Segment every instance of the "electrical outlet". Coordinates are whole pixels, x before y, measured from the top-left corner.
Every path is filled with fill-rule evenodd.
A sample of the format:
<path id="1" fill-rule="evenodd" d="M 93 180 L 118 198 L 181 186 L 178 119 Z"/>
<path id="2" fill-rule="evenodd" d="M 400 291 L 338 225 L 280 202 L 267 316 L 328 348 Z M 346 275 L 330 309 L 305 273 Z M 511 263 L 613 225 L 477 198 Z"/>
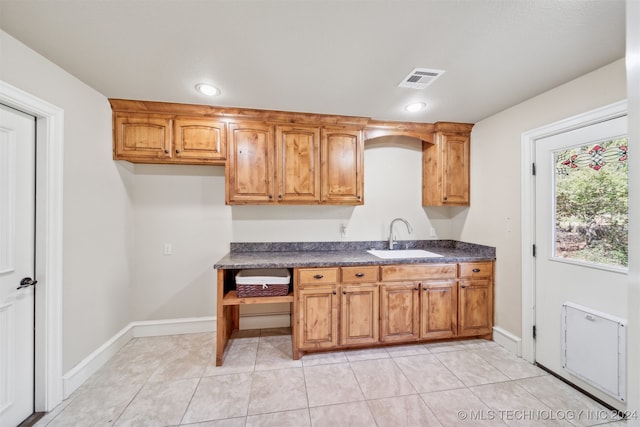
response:
<path id="1" fill-rule="evenodd" d="M 171 243 L 164 243 L 163 248 L 163 255 L 172 255 L 173 253 L 173 248 Z"/>

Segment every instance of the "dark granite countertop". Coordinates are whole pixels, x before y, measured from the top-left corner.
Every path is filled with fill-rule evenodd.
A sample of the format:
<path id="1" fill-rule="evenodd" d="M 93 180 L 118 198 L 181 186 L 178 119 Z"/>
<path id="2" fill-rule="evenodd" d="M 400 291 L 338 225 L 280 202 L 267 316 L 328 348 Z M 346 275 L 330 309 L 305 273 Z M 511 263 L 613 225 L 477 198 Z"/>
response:
<path id="1" fill-rule="evenodd" d="M 420 258 L 382 259 L 366 252 L 370 249 L 388 249 L 388 241 L 330 242 L 293 242 L 231 243 L 230 252 L 214 265 L 214 269 L 269 268 L 323 267 L 359 265 L 378 265 L 401 264 L 446 263 L 482 261 L 495 261 L 495 248 L 487 246 L 451 240 L 415 240 L 413 241 L 398 241 L 395 249 L 422 249 L 442 255 L 444 257 Z"/>

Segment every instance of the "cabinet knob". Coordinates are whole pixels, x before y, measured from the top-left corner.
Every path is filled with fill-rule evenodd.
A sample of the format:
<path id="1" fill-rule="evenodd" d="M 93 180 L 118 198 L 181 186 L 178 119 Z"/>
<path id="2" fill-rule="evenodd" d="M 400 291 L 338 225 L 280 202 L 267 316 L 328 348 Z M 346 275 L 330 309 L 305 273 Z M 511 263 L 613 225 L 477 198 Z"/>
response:
<path id="1" fill-rule="evenodd" d="M 447 196 L 444 196 L 443 199 L 445 202 L 447 200 Z"/>
<path id="2" fill-rule="evenodd" d="M 317 274 L 313 276 L 315 280 L 316 279 L 322 279 L 324 276 L 320 274 Z"/>
<path id="3" fill-rule="evenodd" d="M 332 292 L 333 295 L 337 295 L 337 292 L 335 291 Z"/>
<path id="4" fill-rule="evenodd" d="M 166 154 L 169 154 L 169 150 L 164 150 L 165 155 Z"/>
<path id="5" fill-rule="evenodd" d="M 361 272 L 359 272 L 355 274 L 355 276 L 360 278 L 365 276 L 365 274 Z"/>
<path id="6" fill-rule="evenodd" d="M 419 291 L 419 287 L 415 287 L 417 288 L 414 288 L 415 291 Z"/>
<path id="7" fill-rule="evenodd" d="M 343 295 L 346 295 L 348 293 L 346 291 L 342 291 Z"/>
<path id="8" fill-rule="evenodd" d="M 178 149 L 175 150 L 176 154 L 179 154 L 180 152 L 180 150 L 176 150 Z"/>
<path id="9" fill-rule="evenodd" d="M 268 195 L 268 197 L 270 200 L 274 198 L 273 197 L 270 193 L 270 195 Z"/>
<path id="10" fill-rule="evenodd" d="M 358 194 L 357 199 L 360 200 L 361 198 L 360 194 L 359 196 Z"/>
<path id="11" fill-rule="evenodd" d="M 283 197 L 280 193 L 278 196 L 279 199 L 282 199 Z"/>
<path id="12" fill-rule="evenodd" d="M 466 285 L 461 285 L 461 288 L 466 288 Z"/>
<path id="13" fill-rule="evenodd" d="M 481 272 L 480 271 L 480 269 L 479 268 L 475 268 L 471 271 L 475 273 Z"/>

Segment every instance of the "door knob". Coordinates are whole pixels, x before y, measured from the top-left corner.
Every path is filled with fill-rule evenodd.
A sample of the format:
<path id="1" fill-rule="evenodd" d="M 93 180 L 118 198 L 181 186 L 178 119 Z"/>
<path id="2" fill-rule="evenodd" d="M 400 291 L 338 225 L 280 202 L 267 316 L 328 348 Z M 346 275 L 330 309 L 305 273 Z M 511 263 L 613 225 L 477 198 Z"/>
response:
<path id="1" fill-rule="evenodd" d="M 20 281 L 20 285 L 17 289 L 19 290 L 25 288 L 35 285 L 37 282 L 37 280 L 33 280 L 33 279 L 29 277 L 25 277 Z"/>

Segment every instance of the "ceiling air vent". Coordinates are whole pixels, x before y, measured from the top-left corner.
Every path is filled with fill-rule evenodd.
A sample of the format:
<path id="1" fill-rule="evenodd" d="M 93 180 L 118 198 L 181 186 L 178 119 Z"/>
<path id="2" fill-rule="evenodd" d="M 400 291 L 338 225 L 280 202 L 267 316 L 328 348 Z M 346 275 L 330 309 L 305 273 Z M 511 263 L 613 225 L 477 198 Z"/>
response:
<path id="1" fill-rule="evenodd" d="M 419 68 L 415 68 L 399 85 L 399 87 L 403 87 L 415 89 L 424 89 L 445 72 L 442 70 L 427 69 Z"/>

